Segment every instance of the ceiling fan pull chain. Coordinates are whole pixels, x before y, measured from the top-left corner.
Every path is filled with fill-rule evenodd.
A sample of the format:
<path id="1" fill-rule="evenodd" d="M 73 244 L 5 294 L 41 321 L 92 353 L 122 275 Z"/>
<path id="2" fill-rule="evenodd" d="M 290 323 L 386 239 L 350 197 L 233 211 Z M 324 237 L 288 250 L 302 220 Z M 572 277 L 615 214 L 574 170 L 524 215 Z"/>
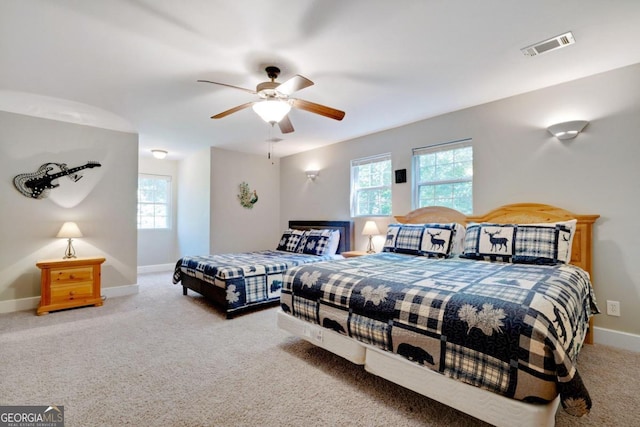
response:
<path id="1" fill-rule="evenodd" d="M 273 138 L 272 136 L 273 124 L 272 124 L 268 132 L 268 137 L 267 142 L 268 140 L 268 159 L 271 159 L 271 153 L 273 146 Z"/>

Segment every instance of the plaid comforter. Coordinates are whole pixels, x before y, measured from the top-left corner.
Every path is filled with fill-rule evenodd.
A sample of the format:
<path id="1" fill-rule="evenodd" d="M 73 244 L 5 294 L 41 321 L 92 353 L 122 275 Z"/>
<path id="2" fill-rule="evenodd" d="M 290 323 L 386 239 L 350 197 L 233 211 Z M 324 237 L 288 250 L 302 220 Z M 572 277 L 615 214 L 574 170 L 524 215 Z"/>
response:
<path id="1" fill-rule="evenodd" d="M 229 313 L 248 306 L 263 302 L 279 299 L 282 285 L 282 275 L 288 268 L 303 264 L 328 260 L 332 256 L 321 256 L 301 254 L 274 250 L 252 252 L 201 256 L 186 256 L 177 261 L 173 276 L 173 283 L 177 285 L 182 279 L 183 275 L 191 276 L 226 290 L 226 311 Z"/>
<path id="2" fill-rule="evenodd" d="M 576 359 L 586 333 L 590 314 L 598 312 L 588 274 L 579 268 L 569 265 L 550 266 L 491 262 L 460 259 L 435 259 L 390 253 L 381 253 L 375 255 L 293 268 L 285 273 L 281 299 L 281 309 L 295 316 L 331 329 L 360 341 L 403 356 L 412 361 L 455 379 L 513 398 L 529 402 L 548 402 L 560 394 L 563 407 L 573 415 L 584 415 L 591 407 L 591 399 L 575 367 Z"/>

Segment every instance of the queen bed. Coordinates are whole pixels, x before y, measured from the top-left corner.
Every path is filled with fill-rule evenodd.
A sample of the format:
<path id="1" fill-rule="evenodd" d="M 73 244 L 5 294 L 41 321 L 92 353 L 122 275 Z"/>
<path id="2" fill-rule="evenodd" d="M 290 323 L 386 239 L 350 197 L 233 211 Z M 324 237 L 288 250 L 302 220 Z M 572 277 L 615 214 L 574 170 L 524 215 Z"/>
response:
<path id="1" fill-rule="evenodd" d="M 447 208 L 424 208 L 398 218 L 399 224 L 389 225 L 384 252 L 373 255 L 291 268 L 284 276 L 278 323 L 280 328 L 365 367 L 368 371 L 492 424 L 500 426 L 552 426 L 559 403 L 572 415 L 583 416 L 591 407 L 590 397 L 576 369 L 577 356 L 584 342 L 592 342 L 591 315 L 598 312 L 590 281 L 592 226 L 598 215 L 578 215 L 549 205 L 517 204 L 499 208 L 483 216 L 468 217 Z"/>
<path id="2" fill-rule="evenodd" d="M 279 301 L 283 274 L 289 267 L 333 259 L 343 252 L 350 250 L 353 239 L 352 221 L 289 221 L 289 228 L 285 230 L 275 250 L 268 250 L 239 253 L 214 255 L 186 256 L 179 259 L 176 264 L 173 276 L 173 284 L 182 283 L 183 295 L 188 295 L 188 288 L 202 295 L 225 311 L 227 318 L 246 310 L 268 304 L 274 304 Z"/>

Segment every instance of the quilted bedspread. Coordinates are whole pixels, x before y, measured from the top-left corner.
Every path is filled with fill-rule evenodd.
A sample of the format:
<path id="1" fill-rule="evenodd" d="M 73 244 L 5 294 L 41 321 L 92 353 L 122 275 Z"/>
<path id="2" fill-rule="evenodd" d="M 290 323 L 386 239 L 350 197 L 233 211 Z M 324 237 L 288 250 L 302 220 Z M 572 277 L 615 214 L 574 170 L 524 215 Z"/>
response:
<path id="1" fill-rule="evenodd" d="M 302 254 L 273 250 L 251 252 L 200 256 L 186 256 L 177 261 L 173 276 L 173 283 L 177 285 L 182 279 L 183 275 L 194 277 L 226 290 L 227 312 L 235 311 L 246 306 L 266 301 L 279 299 L 282 283 L 282 275 L 288 268 L 308 263 L 328 260 L 332 256 L 322 256 Z"/>
<path id="2" fill-rule="evenodd" d="M 316 323 L 363 342 L 401 355 L 414 362 L 453 378 L 508 397 L 530 402 L 548 402 L 560 394 L 562 405 L 569 414 L 580 416 L 590 411 L 591 399 L 576 369 L 575 363 L 587 330 L 589 316 L 598 312 L 588 273 L 572 265 L 543 266 L 467 260 L 459 258 L 437 259 L 389 253 L 374 255 L 296 267 L 285 272 L 281 298 L 281 309 L 299 318 Z"/>

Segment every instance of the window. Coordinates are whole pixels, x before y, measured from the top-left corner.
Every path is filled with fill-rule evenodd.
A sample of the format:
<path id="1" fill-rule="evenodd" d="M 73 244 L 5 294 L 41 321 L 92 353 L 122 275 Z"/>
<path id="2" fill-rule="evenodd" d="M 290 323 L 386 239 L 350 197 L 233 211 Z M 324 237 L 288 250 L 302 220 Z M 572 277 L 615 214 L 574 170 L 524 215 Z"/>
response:
<path id="1" fill-rule="evenodd" d="M 166 229 L 170 228 L 171 209 L 171 176 L 139 174 L 138 181 L 138 201 L 137 224 L 138 229 Z"/>
<path id="2" fill-rule="evenodd" d="M 366 216 L 386 216 L 391 215 L 392 208 L 391 195 L 391 178 L 392 172 L 391 156 L 388 152 L 387 154 L 353 160 L 351 162 L 351 217 Z"/>
<path id="3" fill-rule="evenodd" d="M 445 206 L 459 211 L 466 214 L 471 214 L 473 210 L 472 200 L 473 184 L 473 151 L 471 139 L 467 139 L 413 149 L 413 202 L 414 208 L 429 206 Z"/>

